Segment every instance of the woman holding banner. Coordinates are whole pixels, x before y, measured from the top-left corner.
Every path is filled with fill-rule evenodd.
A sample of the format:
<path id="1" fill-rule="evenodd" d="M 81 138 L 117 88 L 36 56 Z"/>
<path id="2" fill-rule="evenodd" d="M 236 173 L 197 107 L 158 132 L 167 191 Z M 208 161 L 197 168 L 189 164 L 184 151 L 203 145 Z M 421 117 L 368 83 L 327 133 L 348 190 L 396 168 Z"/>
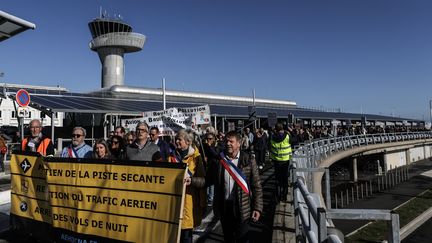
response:
<path id="1" fill-rule="evenodd" d="M 185 178 L 186 190 L 183 213 L 183 219 L 181 227 L 181 243 L 192 243 L 192 232 L 193 228 L 199 226 L 201 223 L 203 213 L 206 207 L 206 194 L 204 186 L 205 184 L 205 171 L 199 151 L 192 146 L 193 141 L 193 137 L 184 130 L 180 130 L 177 134 L 175 139 L 176 147 L 175 151 L 170 155 L 169 160 L 170 162 L 181 163 L 187 163 L 187 174 Z"/>

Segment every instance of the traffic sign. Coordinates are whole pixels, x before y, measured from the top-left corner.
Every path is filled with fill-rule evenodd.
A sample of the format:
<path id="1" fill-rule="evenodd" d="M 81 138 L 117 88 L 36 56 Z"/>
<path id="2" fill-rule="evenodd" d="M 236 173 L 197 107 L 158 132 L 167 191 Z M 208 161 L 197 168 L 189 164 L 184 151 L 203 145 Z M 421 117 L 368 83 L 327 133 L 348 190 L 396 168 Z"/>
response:
<path id="1" fill-rule="evenodd" d="M 17 91 L 16 96 L 16 102 L 17 102 L 19 106 L 23 107 L 27 106 L 30 102 L 30 95 L 25 89 L 21 89 Z"/>
<path id="2" fill-rule="evenodd" d="M 30 118 L 30 112 L 28 108 L 29 107 L 18 107 L 17 112 L 18 110 L 18 112 L 17 116 L 21 118 Z"/>

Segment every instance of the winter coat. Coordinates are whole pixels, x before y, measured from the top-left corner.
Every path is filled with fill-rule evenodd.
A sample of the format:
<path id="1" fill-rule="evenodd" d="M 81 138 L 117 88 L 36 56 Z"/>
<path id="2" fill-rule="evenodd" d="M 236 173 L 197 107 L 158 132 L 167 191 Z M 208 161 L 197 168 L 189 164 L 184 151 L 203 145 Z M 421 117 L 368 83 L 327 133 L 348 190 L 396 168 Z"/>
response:
<path id="1" fill-rule="evenodd" d="M 186 191 L 184 200 L 183 219 L 181 229 L 191 229 L 200 225 L 201 223 L 203 213 L 206 207 L 206 192 L 204 187 L 205 183 L 205 172 L 201 156 L 200 155 L 199 150 L 190 146 L 189 149 L 188 154 L 183 158 L 182 162 L 188 164 L 188 169 L 192 174 L 192 183 L 186 187 Z M 170 163 L 176 161 L 176 157 L 178 158 L 179 154 L 175 151 L 178 154 L 171 154 L 169 159 Z"/>
<path id="2" fill-rule="evenodd" d="M 241 150 L 238 164 L 238 168 L 242 171 L 245 176 L 251 195 L 246 194 L 236 183 L 233 190 L 235 190 L 235 197 L 240 210 L 240 215 L 234 215 L 238 218 L 243 222 L 250 219 L 254 210 L 259 211 L 262 215 L 263 205 L 263 195 L 259 173 L 255 159 L 246 152 L 242 151 Z M 211 168 L 208 172 L 206 179 L 206 186 L 213 185 L 215 186 L 214 191 L 213 210 L 216 217 L 221 217 L 223 214 L 223 207 L 225 198 L 224 175 L 226 173 L 225 169 L 220 162 L 220 158 L 217 158 L 210 163 Z"/>

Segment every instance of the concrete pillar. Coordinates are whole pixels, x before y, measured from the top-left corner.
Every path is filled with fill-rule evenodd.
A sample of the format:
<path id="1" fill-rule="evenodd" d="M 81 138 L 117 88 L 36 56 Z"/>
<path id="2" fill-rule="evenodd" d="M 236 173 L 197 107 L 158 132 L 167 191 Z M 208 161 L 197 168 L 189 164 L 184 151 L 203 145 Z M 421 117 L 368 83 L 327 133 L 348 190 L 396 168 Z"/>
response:
<path id="1" fill-rule="evenodd" d="M 411 162 L 410 154 L 410 150 L 408 148 L 405 153 L 406 153 L 406 165 L 409 165 Z"/>
<path id="2" fill-rule="evenodd" d="M 387 155 L 388 154 L 384 153 L 383 158 L 383 170 L 384 174 L 386 174 L 388 170 L 388 166 L 389 168 L 388 163 Z"/>
<path id="3" fill-rule="evenodd" d="M 102 78 L 101 82 L 102 88 L 109 87 L 113 85 L 124 85 L 124 50 L 120 48 L 110 47 L 106 47 L 102 48 L 99 48 L 98 51 L 99 56 L 102 63 Z"/>
<path id="4" fill-rule="evenodd" d="M 352 161 L 352 177 L 351 179 L 355 182 L 359 181 L 358 180 L 357 162 L 357 158 L 355 156 Z"/>
<path id="5" fill-rule="evenodd" d="M 217 131 L 218 130 L 217 125 L 217 116 L 218 115 L 214 114 L 214 127 Z"/>

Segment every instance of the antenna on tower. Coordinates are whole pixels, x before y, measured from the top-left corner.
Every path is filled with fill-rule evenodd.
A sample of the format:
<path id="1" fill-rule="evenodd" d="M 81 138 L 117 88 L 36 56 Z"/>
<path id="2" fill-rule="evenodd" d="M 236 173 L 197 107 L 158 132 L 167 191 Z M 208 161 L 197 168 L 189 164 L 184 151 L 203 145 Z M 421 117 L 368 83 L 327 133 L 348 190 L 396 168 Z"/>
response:
<path id="1" fill-rule="evenodd" d="M 100 18 L 102 18 L 102 7 L 101 5 L 99 11 L 100 9 Z"/>

